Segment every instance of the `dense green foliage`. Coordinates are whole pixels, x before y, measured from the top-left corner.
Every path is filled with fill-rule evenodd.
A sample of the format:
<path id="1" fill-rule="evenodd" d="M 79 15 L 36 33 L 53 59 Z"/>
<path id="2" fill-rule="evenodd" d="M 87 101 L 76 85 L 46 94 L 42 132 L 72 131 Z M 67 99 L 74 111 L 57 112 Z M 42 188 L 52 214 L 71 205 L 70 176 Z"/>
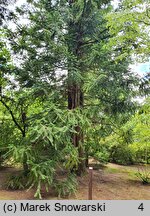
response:
<path id="1" fill-rule="evenodd" d="M 140 109 L 133 98 L 139 95 L 149 95 L 149 77 L 141 80 L 128 68 L 131 62 L 130 52 L 124 56 L 124 45 L 128 51 L 132 48 L 127 42 L 119 43 L 119 47 L 114 44 L 118 30 L 111 28 L 110 14 L 114 11 L 110 1 L 83 0 L 71 1 L 28 0 L 26 4 L 20 8 L 17 7 L 12 17 L 15 24 L 15 29 L 5 27 L 1 28 L 0 57 L 0 164 L 4 160 L 20 166 L 24 169 L 20 176 L 12 176 L 9 180 L 7 186 L 12 188 L 37 187 L 35 196 L 41 198 L 41 189 L 44 184 L 47 191 L 50 187 L 54 187 L 60 197 L 75 192 L 77 184 L 75 174 L 81 175 L 85 170 L 89 156 L 103 163 L 111 161 L 123 164 L 128 164 L 140 162 L 149 163 L 150 148 L 149 143 L 149 100 Z M 19 22 L 25 18 L 26 22 Z"/>
<path id="2" fill-rule="evenodd" d="M 109 153 L 110 151 L 110 161 L 116 163 L 123 164 L 144 163 L 149 164 L 150 162 L 150 128 L 149 130 L 150 122 L 150 104 L 149 97 L 142 107 L 130 118 L 130 120 L 119 128 L 118 128 L 109 136 L 103 141 L 103 145 L 105 144 L 107 147 Z"/>
<path id="3" fill-rule="evenodd" d="M 119 6 L 115 11 L 115 14 L 113 11 L 106 15 L 107 16 L 108 24 L 109 28 L 110 26 L 110 33 L 114 35 L 114 36 L 110 41 L 109 46 L 110 46 L 121 48 L 122 46 L 122 54 L 117 58 L 123 58 L 128 55 L 132 53 L 136 53 L 137 57 L 144 58 L 149 58 L 150 44 L 149 38 L 148 36 L 150 32 L 150 11 L 149 0 L 124 0 L 120 1 Z"/>

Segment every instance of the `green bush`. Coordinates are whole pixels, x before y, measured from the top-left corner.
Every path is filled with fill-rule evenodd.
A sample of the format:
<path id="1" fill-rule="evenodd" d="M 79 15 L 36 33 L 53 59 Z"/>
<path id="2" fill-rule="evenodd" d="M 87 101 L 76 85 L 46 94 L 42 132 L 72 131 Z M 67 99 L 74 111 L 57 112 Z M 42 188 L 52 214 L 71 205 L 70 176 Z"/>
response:
<path id="1" fill-rule="evenodd" d="M 136 163 L 138 163 L 149 164 L 150 162 L 150 144 L 144 143 L 134 143 L 130 145 L 129 144 L 130 151 L 134 152 L 135 159 Z"/>
<path id="2" fill-rule="evenodd" d="M 108 163 L 109 158 L 109 154 L 107 150 L 106 152 L 106 148 L 104 151 L 104 149 L 101 151 L 96 151 L 93 156 L 93 158 L 100 162 L 100 163 L 104 164 Z"/>
<path id="3" fill-rule="evenodd" d="M 150 110 L 149 101 L 147 100 L 143 106 L 133 115 L 131 119 L 120 127 L 116 127 L 114 131 L 111 135 L 106 138 L 105 143 L 109 146 L 110 156 L 110 161 L 113 162 L 125 165 L 127 165 L 135 163 L 150 163 L 150 130 L 149 132 L 150 124 L 150 117 L 149 119 Z"/>
<path id="4" fill-rule="evenodd" d="M 99 140 L 93 139 L 89 141 L 87 147 L 88 156 L 92 158 L 93 158 L 99 162 L 99 163 L 104 164 L 108 163 L 109 159 L 109 154 L 108 147 L 105 142 L 104 142 L 101 140 Z"/>
<path id="5" fill-rule="evenodd" d="M 132 151 L 131 150 L 128 146 L 124 145 L 123 145 L 117 144 L 119 145 L 112 146 L 110 149 L 110 162 L 117 163 L 123 165 L 130 165 L 134 163 L 134 152 Z"/>

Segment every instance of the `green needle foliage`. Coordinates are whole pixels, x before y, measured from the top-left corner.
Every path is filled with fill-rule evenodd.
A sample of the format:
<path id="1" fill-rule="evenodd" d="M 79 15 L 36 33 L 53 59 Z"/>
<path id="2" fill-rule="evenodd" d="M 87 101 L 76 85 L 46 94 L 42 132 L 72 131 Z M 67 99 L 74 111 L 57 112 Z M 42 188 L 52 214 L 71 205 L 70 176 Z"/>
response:
<path id="1" fill-rule="evenodd" d="M 5 27 L 6 34 L 5 39 L 9 45 L 10 52 L 9 53 L 6 44 L 2 43 L 3 50 L 2 57 L 9 56 L 9 58 L 5 58 L 5 66 L 11 61 L 10 54 L 11 51 L 14 64 L 7 71 L 7 82 L 2 80 L 6 80 L 6 73 L 3 68 L 0 75 L 1 81 L 0 85 L 3 92 L 0 99 L 2 109 L 0 114 L 5 117 L 1 125 L 2 130 L 4 134 L 1 138 L 0 145 L 7 146 L 6 150 L 5 157 L 13 159 L 15 163 L 20 163 L 23 168 L 23 173 L 29 188 L 36 187 L 37 190 L 35 196 L 41 198 L 41 190 L 44 184 L 47 190 L 52 186 L 56 189 L 59 195 L 68 195 L 72 192 L 75 192 L 76 183 L 73 172 L 81 175 L 85 170 L 85 166 L 89 156 L 94 157 L 102 163 L 106 163 L 109 159 L 110 153 L 106 144 L 104 146 L 104 139 L 110 136 L 120 127 L 127 122 L 136 109 L 136 103 L 132 102 L 132 98 L 139 94 L 140 83 L 138 77 L 130 71 L 129 66 L 131 62 L 131 56 L 125 56 L 116 61 L 116 57 L 123 55 L 123 46 L 119 47 L 108 46 L 110 41 L 114 39 L 114 34 L 111 32 L 107 16 L 113 9 L 111 1 L 83 0 L 58 1 L 40 0 L 36 1 L 32 0 L 28 0 L 24 6 L 16 8 L 13 18 L 15 25 L 15 30 Z M 63 181 L 58 178 L 59 168 L 65 172 L 66 177 Z M 9 139 L 5 137 L 7 127 L 9 130 Z M 13 85 L 10 81 L 12 77 L 15 80 Z M 11 179 L 10 185 L 14 186 Z M 24 17 L 25 21 L 21 21 Z"/>

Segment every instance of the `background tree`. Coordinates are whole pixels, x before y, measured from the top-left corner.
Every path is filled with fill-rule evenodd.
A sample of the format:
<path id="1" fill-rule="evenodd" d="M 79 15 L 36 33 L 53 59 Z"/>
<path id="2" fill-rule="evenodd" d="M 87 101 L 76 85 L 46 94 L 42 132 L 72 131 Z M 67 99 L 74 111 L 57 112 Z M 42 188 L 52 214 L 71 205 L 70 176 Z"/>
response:
<path id="1" fill-rule="evenodd" d="M 119 2 L 118 8 L 106 15 L 110 32 L 113 36 L 110 41 L 109 45 L 114 47 L 116 50 L 116 47 L 122 49 L 122 55 L 117 58 L 122 58 L 126 56 L 130 53 L 131 54 L 136 54 L 141 58 L 149 58 L 149 52 L 150 42 L 149 38 L 150 30 L 149 25 L 150 27 L 150 12 L 149 1 L 147 0 L 135 0 L 131 1 L 127 0 L 124 0 Z"/>
<path id="2" fill-rule="evenodd" d="M 110 161 L 121 164 L 129 164 L 140 163 L 149 164 L 150 147 L 149 142 L 150 139 L 149 134 L 149 99 L 148 97 L 144 103 L 134 115 L 124 124 L 119 128 L 116 128 L 113 133 L 109 136 L 103 141 L 106 145 L 109 150 L 110 154 Z"/>

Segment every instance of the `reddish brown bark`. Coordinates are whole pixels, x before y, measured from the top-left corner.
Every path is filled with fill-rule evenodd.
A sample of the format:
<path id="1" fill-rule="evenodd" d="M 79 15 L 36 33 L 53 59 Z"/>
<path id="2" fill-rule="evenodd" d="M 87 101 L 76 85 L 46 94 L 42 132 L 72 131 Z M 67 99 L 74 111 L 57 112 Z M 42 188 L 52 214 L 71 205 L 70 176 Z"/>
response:
<path id="1" fill-rule="evenodd" d="M 84 155 L 83 144 L 83 133 L 81 128 L 80 125 L 78 125 L 75 127 L 75 131 L 78 133 L 74 133 L 72 136 L 72 141 L 74 146 L 78 148 L 79 163 L 78 166 L 77 174 L 80 175 L 84 172 L 85 168 L 85 161 L 83 159 Z M 76 84 L 68 86 L 68 109 L 72 109 L 81 108 L 82 110 L 83 102 L 83 94 L 81 90 L 79 85 Z"/>

